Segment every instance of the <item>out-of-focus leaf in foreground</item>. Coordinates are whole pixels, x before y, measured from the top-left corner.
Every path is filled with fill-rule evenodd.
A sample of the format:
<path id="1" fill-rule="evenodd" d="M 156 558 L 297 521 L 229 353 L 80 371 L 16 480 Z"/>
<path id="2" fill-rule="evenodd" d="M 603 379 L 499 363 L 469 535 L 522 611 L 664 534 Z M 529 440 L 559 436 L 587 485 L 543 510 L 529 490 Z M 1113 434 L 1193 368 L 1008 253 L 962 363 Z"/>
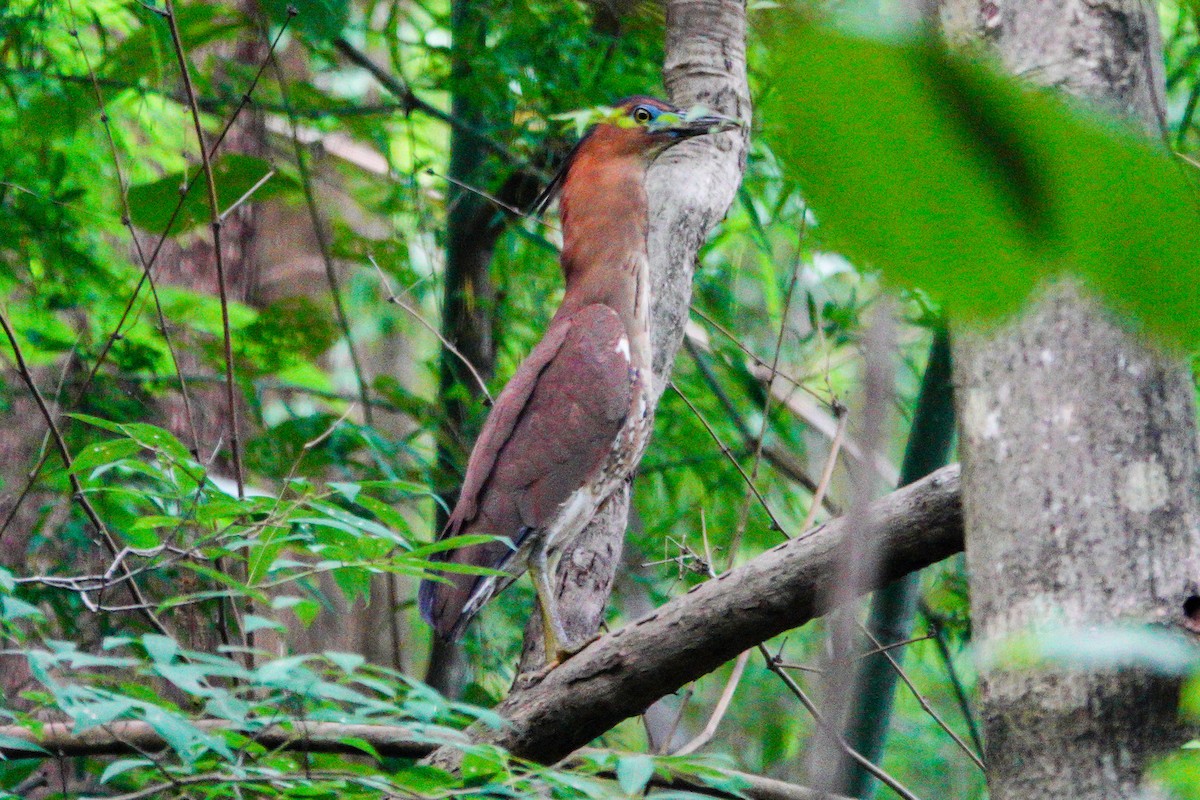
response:
<path id="1" fill-rule="evenodd" d="M 896 285 L 922 287 L 941 299 L 954 315 L 978 320 L 1010 311 L 1045 277 L 1068 272 L 1083 278 L 1118 308 L 1136 315 L 1150 331 L 1187 345 L 1200 344 L 1200 200 L 1194 168 L 1168 153 L 1140 131 L 1075 107 L 1045 91 L 1033 90 L 920 38 L 888 42 L 849 34 L 782 11 L 771 54 L 775 88 L 767 136 L 816 212 L 826 240 L 863 266 L 877 267 Z"/>

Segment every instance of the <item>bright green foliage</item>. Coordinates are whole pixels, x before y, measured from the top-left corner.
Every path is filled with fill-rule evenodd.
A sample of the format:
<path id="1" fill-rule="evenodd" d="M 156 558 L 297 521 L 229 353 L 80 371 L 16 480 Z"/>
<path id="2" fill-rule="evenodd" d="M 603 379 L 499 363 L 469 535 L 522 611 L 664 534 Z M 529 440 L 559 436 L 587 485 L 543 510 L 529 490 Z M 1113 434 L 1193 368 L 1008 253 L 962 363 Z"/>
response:
<path id="1" fill-rule="evenodd" d="M 168 27 L 156 4 L 112 0 L 18 0 L 0 12 L 0 305 L 74 460 L 66 470 L 5 344 L 0 406 L 0 512 L 7 514 L 45 452 L 45 461 L 11 520 L 0 519 L 0 649 L 0 680 L 25 669 L 29 679 L 0 705 L 0 722 L 35 730 L 45 716 L 83 729 L 121 720 L 145 720 L 170 744 L 167 753 L 81 759 L 66 795 L 151 791 L 164 797 L 346 798 L 479 796 L 630 797 L 680 775 L 730 793 L 745 787 L 730 767 L 803 783 L 811 719 L 762 663 L 753 658 L 704 758 L 654 754 L 638 721 L 625 722 L 571 762 L 552 769 L 525 764 L 492 747 L 466 747 L 459 732 L 509 688 L 531 599 L 522 582 L 485 610 L 466 638 L 471 677 L 462 702 L 447 701 L 422 684 L 429 634 L 413 608 L 416 581 L 443 544 L 429 544 L 462 462 L 434 465 L 446 398 L 438 393 L 440 342 L 413 313 L 437 329 L 444 286 L 450 93 L 471 97 L 482 192 L 500 193 L 517 174 L 541 181 L 577 135 L 564 121 L 633 93 L 661 94 L 663 19 L 653 7 L 635 6 L 614 35 L 593 5 L 542 0 L 480 3 L 481 40 L 451 42 L 448 4 L 329 0 L 253 3 L 181 2 L 174 5 L 210 145 L 229 129 L 213 163 L 224 238 L 233 252 L 248 239 L 254 257 L 230 256 L 231 302 L 217 300 L 207 192 Z M 750 48 L 753 95 L 774 100 L 758 113 L 746 178 L 733 208 L 699 255 L 692 332 L 672 375 L 678 393 L 666 391 L 637 483 L 625 574 L 613 595 L 612 629 L 722 569 L 775 545 L 806 519 L 813 497 L 800 478 L 820 475 L 842 406 L 857 414 L 863 328 L 881 294 L 873 266 L 898 285 L 923 287 L 963 317 L 1013 308 L 1041 275 L 1071 267 L 1173 339 L 1192 342 L 1194 224 L 1185 163 L 924 46 L 853 38 L 754 7 Z M 497 210 L 492 277 L 496 393 L 545 328 L 561 291 L 553 222 L 507 219 Z M 906 657 L 908 675 L 959 734 L 970 737 L 949 673 L 972 692 L 969 614 L 962 565 L 954 559 L 922 577 L 926 621 Z M 459 778 L 347 738 L 353 757 L 264 750 L 245 736 L 261 726 L 304 720 L 397 724 L 465 750 Z M 904 691 L 885 767 L 924 797 L 982 798 L 982 776 Z M 899 303 L 897 418 L 883 461 L 897 461 L 937 307 L 916 291 Z M 1173 140 L 1194 143 L 1196 25 L 1182 8 L 1168 16 Z M 660 737 L 678 712 L 676 747 L 703 728 L 729 674 L 725 669 L 671 699 L 653 727 Z M 237 496 L 223 389 L 226 314 L 231 335 L 246 491 Z M 820 667 L 828 642 L 819 623 L 770 645 L 785 663 Z M 349 323 L 340 325 L 305 199 L 311 189 Z M 437 113 L 397 98 L 344 54 L 357 47 Z M 0 794 L 23 785 L 37 762 L 0 762 Z M 847 444 L 828 494 L 837 505 L 848 503 Z M 114 541 L 115 557 L 73 494 L 72 476 Z M 347 349 L 354 345 L 372 411 L 364 414 Z M 1177 787 L 1194 751 L 1182 752 L 1161 773 Z M 166 231 L 152 292 L 141 276 Z M 738 466 L 753 477 L 771 516 L 748 490 Z M 466 429 L 476 429 L 487 408 L 471 403 Z M 781 376 L 770 393 L 764 377 L 775 361 Z M 230 723 L 223 732 L 196 724 L 214 717 Z M 148 605 L 128 594 L 131 570 Z M 185 377 L 195 437 L 179 391 Z M 819 694 L 820 676 L 793 672 Z M 448 442 L 451 461 L 470 443 Z"/>

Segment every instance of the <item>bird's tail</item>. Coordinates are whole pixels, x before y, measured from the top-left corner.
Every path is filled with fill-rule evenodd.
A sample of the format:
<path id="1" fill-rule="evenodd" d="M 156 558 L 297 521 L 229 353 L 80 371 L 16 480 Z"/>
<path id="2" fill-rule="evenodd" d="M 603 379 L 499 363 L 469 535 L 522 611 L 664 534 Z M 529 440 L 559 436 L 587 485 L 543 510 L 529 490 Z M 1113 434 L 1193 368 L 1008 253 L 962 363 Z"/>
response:
<path id="1" fill-rule="evenodd" d="M 418 604 L 422 617 L 433 627 L 438 636 L 448 641 L 460 638 L 468 623 L 486 602 L 509 585 L 520 573 L 501 576 L 465 574 L 446 571 L 442 580 L 424 579 L 419 587 Z M 513 544 L 503 540 L 467 546 L 439 554 L 433 559 L 448 564 L 507 570 L 519 546 L 529 532 L 527 528 L 522 530 Z"/>
<path id="2" fill-rule="evenodd" d="M 472 597 L 478 593 L 479 586 L 484 579 L 477 575 L 445 574 L 446 582 L 429 579 L 423 580 L 419 588 L 418 603 L 421 615 L 432 627 L 440 638 L 453 641 L 459 638 L 481 603 L 471 604 Z M 472 604 L 475 608 L 468 610 Z"/>

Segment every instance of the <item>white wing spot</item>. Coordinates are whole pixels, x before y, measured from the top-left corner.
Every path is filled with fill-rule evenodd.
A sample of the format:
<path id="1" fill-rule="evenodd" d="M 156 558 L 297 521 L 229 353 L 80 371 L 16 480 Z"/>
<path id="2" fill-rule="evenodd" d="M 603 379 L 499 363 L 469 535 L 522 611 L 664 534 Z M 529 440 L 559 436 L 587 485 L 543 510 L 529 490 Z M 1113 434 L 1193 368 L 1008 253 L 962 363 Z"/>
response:
<path id="1" fill-rule="evenodd" d="M 631 362 L 631 354 L 628 337 L 622 336 L 619 340 L 614 351 L 623 354 L 627 362 Z"/>

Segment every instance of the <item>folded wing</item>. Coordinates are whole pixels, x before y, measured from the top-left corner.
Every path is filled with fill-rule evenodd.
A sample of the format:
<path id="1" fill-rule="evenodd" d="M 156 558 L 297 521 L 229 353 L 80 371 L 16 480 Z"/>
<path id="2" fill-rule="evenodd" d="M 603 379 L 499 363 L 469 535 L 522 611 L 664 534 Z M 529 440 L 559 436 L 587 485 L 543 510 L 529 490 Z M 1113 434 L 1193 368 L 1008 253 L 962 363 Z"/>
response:
<path id="1" fill-rule="evenodd" d="M 632 394 L 628 343 L 622 321 L 610 307 L 598 304 L 585 307 L 568 318 L 556 320 L 498 397 L 471 454 L 461 494 L 442 536 L 484 534 L 508 537 L 516 546 L 527 536 L 536 535 L 552 522 L 561 505 L 598 473 L 612 449 L 631 406 Z M 500 541 L 451 550 L 441 558 L 449 563 L 504 569 L 512 576 L 506 579 L 447 573 L 448 582 L 424 581 L 420 590 L 421 613 L 443 637 L 457 637 L 482 604 L 523 572 L 525 564 L 512 562 L 513 548 Z"/>

